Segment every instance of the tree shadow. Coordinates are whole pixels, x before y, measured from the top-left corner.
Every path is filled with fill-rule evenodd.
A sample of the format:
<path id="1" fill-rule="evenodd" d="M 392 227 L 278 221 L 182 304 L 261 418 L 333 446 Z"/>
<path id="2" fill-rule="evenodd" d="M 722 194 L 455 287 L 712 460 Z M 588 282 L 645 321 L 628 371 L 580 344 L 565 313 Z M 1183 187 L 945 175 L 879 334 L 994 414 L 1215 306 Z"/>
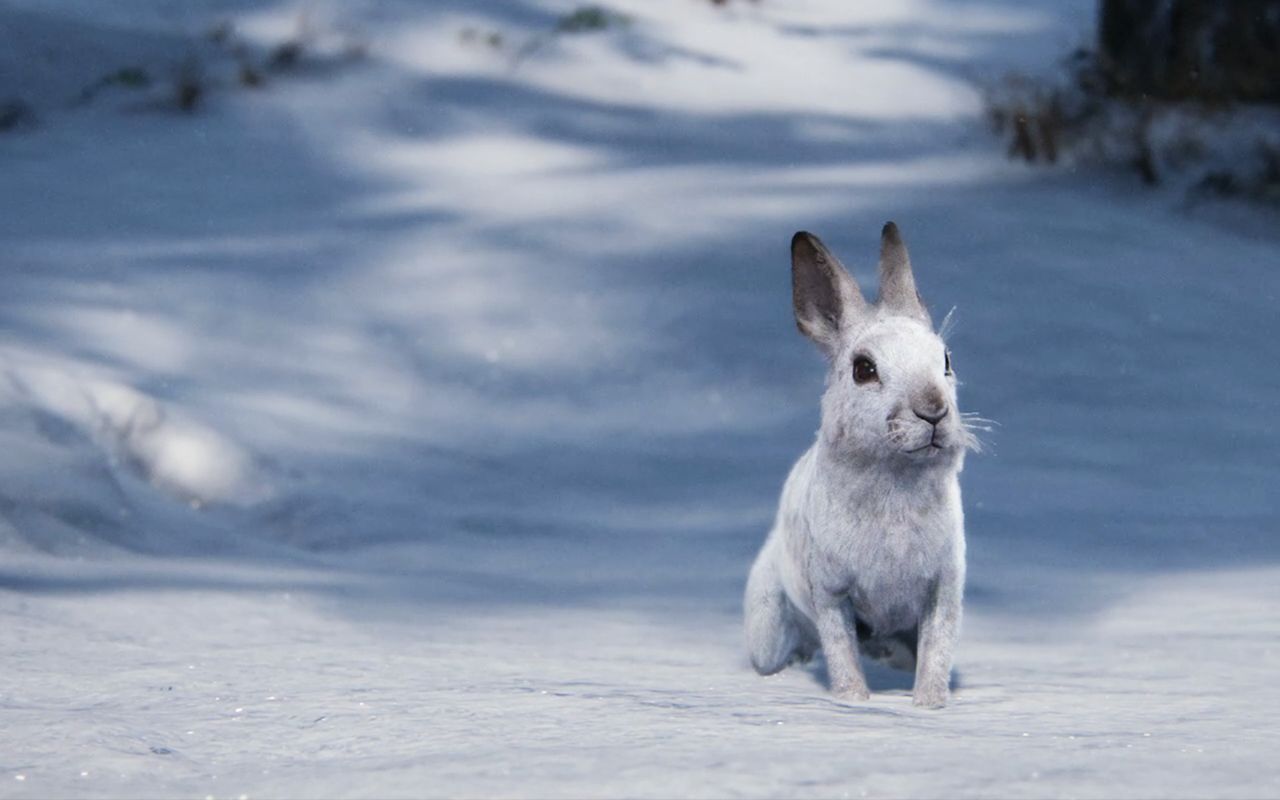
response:
<path id="1" fill-rule="evenodd" d="M 191 507 L 120 471 L 83 421 L 65 415 L 57 424 L 80 432 L 60 444 L 13 426 L 78 465 L 37 502 L 28 482 L 6 490 L 0 510 L 32 548 L 61 551 L 74 536 L 107 537 L 110 547 L 203 559 L 220 530 L 241 530 L 342 573 L 371 600 L 355 613 L 389 613 L 396 604 L 491 609 L 526 603 L 580 607 L 621 604 L 668 614 L 695 606 L 733 615 L 750 558 L 766 532 L 786 469 L 812 439 L 823 368 L 790 321 L 785 243 L 795 228 L 818 230 L 871 289 L 876 230 L 889 217 L 902 224 L 930 305 L 961 310 L 953 344 L 964 404 L 1000 421 L 992 454 L 972 458 L 967 471 L 972 604 L 1046 617 L 1094 613 L 1125 593 L 1126 577 L 1275 560 L 1276 431 L 1245 429 L 1280 387 L 1255 361 L 1273 326 L 1274 246 L 1175 218 L 1116 187 L 1083 187 L 1060 177 L 1036 181 L 975 139 L 975 121 L 757 109 L 715 113 L 593 95 L 499 70 L 439 74 L 374 54 L 351 73 L 304 76 L 281 93 L 215 108 L 208 119 L 69 118 L 49 142 L 85 149 L 39 155 L 31 143 L 0 142 L 0 235 L 7 248 L 3 367 L 15 373 L 46 367 L 134 386 L 173 409 L 197 416 L 252 450 L 274 498 L 248 508 Z M 726 58 L 623 36 L 612 43 L 637 62 L 738 71 Z M 128 483 L 131 522 L 105 526 L 117 511 L 71 514 L 84 483 Z M 122 589 L 129 579 L 33 582 L 15 574 L 5 580 L 17 591 L 82 592 Z M 909 45 L 867 51 L 944 77 L 954 58 Z M 958 43 L 980 61 L 1015 35 L 974 27 Z M 546 11 L 512 3 L 503 24 L 545 30 Z M 1232 382 L 1187 380 L 1186 367 L 1211 363 Z M 867 31 L 821 29 L 794 34 L 856 43 Z M 1209 286 L 1202 265 L 1221 251 L 1237 254 Z M 428 24 L 472 7 L 459 2 L 420 12 Z M 33 402 L 15 406 L 38 421 L 59 413 Z M 246 562 L 271 557 L 244 546 Z M 115 153 L 92 143 L 109 133 Z"/>
<path id="2" fill-rule="evenodd" d="M 874 693 L 910 694 L 914 685 L 914 676 L 912 672 L 893 668 L 874 660 L 863 658 L 862 663 L 868 688 Z M 825 690 L 830 691 L 831 686 L 825 658 L 820 653 L 799 667 Z M 950 680 L 949 687 L 953 692 L 961 690 L 964 686 L 962 672 L 958 669 L 953 669 Z"/>

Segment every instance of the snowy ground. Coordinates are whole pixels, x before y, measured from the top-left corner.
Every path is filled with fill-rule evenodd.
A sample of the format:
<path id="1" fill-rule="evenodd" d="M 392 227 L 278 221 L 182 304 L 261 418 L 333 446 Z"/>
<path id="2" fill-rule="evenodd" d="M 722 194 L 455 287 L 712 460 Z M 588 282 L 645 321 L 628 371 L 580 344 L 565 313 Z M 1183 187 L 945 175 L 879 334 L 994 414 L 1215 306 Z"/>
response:
<path id="1" fill-rule="evenodd" d="M 300 6 L 226 1 L 192 4 L 23 0 L 0 5 L 0 100 L 23 96 L 39 124 L 0 134 L 0 796 L 1279 796 L 1280 554 L 1275 413 L 1280 240 L 1235 210 L 1193 208 L 1115 177 L 1029 170 L 1006 162 L 980 123 L 980 83 L 1010 68 L 1039 68 L 1087 36 L 1093 3 L 915 3 L 619 1 L 631 24 L 573 36 L 549 36 L 570 3 L 374 2 L 306 6 L 320 40 L 298 68 L 257 90 L 235 88 L 228 55 L 191 39 L 227 18 L 259 53 L 294 35 Z M 826 696 L 820 665 L 762 680 L 747 667 L 740 640 L 739 593 L 787 468 L 815 430 L 821 362 L 791 323 L 786 245 L 795 228 L 818 231 L 869 283 L 878 229 L 887 218 L 903 226 L 927 301 L 960 319 L 951 341 L 965 405 L 1003 423 L 964 474 L 970 539 L 969 606 L 953 704 L 940 713 L 913 710 L 903 676 L 876 671 L 870 703 L 842 706 Z M 214 88 L 194 116 L 161 109 L 168 72 L 196 48 Z M 109 87 L 88 103 L 70 102 L 86 84 L 138 63 L 158 75 L 150 90 Z M 343 36 L 367 44 L 363 61 L 341 56 Z"/>

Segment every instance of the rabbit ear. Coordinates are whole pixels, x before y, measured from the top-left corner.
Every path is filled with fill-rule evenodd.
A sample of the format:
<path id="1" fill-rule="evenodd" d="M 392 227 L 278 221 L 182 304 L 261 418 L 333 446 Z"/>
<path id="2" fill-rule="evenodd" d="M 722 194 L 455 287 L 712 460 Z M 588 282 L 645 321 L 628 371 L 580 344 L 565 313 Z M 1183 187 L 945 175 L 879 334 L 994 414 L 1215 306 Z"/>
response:
<path id="1" fill-rule="evenodd" d="M 794 235 L 791 246 L 793 305 L 797 326 L 801 332 L 818 344 L 828 355 L 833 355 L 839 345 L 839 334 L 843 324 L 865 309 L 866 304 L 855 282 L 840 262 L 816 236 L 801 230 Z"/>
<path id="2" fill-rule="evenodd" d="M 917 291 L 908 253 L 895 223 L 887 222 L 882 231 L 880 266 L 880 305 L 896 313 L 917 318 L 930 325 L 930 317 Z"/>

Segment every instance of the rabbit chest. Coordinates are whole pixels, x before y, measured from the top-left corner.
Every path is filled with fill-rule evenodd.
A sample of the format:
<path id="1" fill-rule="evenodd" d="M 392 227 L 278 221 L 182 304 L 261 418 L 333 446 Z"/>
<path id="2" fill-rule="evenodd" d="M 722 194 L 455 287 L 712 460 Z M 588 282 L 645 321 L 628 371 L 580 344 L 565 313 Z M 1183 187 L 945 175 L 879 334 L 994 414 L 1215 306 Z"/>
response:
<path id="1" fill-rule="evenodd" d="M 810 590 L 849 598 L 858 619 L 875 632 L 886 633 L 915 628 L 941 570 L 963 556 L 963 529 L 959 511 L 958 485 L 953 492 L 946 487 L 926 495 L 880 495 L 876 503 L 849 497 L 845 502 L 823 503 L 810 509 L 811 515 L 800 554 Z"/>

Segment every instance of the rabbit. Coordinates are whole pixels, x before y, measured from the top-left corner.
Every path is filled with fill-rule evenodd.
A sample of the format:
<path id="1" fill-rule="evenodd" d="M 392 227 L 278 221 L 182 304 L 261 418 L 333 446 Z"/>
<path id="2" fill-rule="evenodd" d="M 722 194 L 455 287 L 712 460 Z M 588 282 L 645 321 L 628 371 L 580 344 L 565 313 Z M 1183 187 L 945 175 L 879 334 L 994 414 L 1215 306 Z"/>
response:
<path id="1" fill-rule="evenodd" d="M 917 292 L 908 253 L 894 222 L 882 228 L 879 301 L 869 305 L 846 269 L 815 235 L 798 231 L 791 243 L 793 303 L 797 327 L 825 353 L 829 366 L 816 441 L 795 464 L 786 480 L 774 525 L 750 571 L 744 599 L 745 629 L 751 663 L 762 676 L 775 673 L 796 659 L 809 659 L 820 646 L 825 656 L 832 694 L 845 701 L 870 699 L 859 653 L 914 672 L 913 704 L 934 709 L 947 704 L 954 649 L 960 627 L 965 576 L 965 541 L 959 477 L 967 452 L 979 443 L 957 407 L 952 358 Z"/>

